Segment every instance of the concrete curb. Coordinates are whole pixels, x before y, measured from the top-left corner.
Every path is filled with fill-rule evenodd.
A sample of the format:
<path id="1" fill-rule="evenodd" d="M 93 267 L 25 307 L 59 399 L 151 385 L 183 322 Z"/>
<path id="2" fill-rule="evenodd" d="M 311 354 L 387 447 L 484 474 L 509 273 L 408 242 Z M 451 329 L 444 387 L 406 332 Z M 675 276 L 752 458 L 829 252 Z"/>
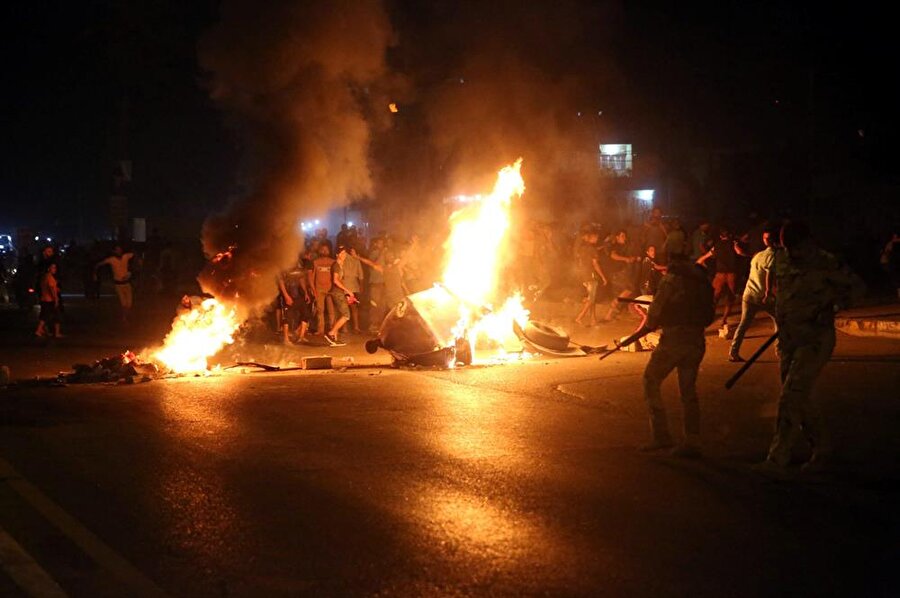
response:
<path id="1" fill-rule="evenodd" d="M 887 338 L 900 340 L 900 321 L 896 320 L 887 320 L 856 318 L 839 318 L 835 320 L 835 325 L 838 330 L 848 335 L 860 337 L 870 337 Z"/>

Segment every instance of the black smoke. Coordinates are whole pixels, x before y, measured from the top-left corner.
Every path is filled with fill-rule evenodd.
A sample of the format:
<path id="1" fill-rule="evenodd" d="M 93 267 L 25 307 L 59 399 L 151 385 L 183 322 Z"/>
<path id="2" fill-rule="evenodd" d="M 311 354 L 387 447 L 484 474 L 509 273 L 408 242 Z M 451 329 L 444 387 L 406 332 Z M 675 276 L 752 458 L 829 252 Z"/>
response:
<path id="1" fill-rule="evenodd" d="M 205 291 L 228 298 L 239 298 L 237 304 L 248 312 L 272 300 L 275 274 L 296 260 L 302 242 L 298 227 L 299 220 L 355 198 L 371 194 L 373 187 L 368 161 L 372 124 L 377 121 L 374 108 L 387 106 L 385 91 L 387 72 L 385 53 L 394 35 L 386 13 L 378 0 L 335 0 L 328 2 L 257 2 L 250 0 L 223 1 L 220 22 L 201 39 L 199 50 L 200 64 L 207 71 L 210 94 L 239 135 L 244 157 L 240 183 L 250 191 L 232 201 L 223 212 L 207 219 L 201 235 L 205 251 L 210 257 L 234 247 L 232 256 L 207 269 L 200 279 Z"/>

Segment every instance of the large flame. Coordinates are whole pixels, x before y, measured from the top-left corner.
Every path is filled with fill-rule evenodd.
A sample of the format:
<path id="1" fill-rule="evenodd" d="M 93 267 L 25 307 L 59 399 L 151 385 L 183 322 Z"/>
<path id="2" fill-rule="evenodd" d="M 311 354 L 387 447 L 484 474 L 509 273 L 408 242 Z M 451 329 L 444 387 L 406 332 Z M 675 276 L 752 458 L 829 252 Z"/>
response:
<path id="1" fill-rule="evenodd" d="M 234 308 L 230 308 L 212 297 L 204 300 L 189 311 L 176 317 L 161 349 L 153 353 L 153 359 L 163 364 L 171 371 L 178 373 L 205 372 L 208 367 L 208 359 L 216 354 L 225 346 L 234 342 L 233 335 L 241 323 Z"/>
<path id="2" fill-rule="evenodd" d="M 462 302 L 460 320 L 454 332 L 460 337 L 468 338 L 473 345 L 479 341 L 486 341 L 501 349 L 518 343 L 513 327 L 514 321 L 523 326 L 527 321 L 529 313 L 522 304 L 522 296 L 518 293 L 504 298 L 499 284 L 510 254 L 509 241 L 510 211 L 513 198 L 521 196 L 526 189 L 521 172 L 522 158 L 500 170 L 492 192 L 488 195 L 478 196 L 451 216 L 451 231 L 445 246 L 447 261 L 443 275 L 443 285 Z"/>

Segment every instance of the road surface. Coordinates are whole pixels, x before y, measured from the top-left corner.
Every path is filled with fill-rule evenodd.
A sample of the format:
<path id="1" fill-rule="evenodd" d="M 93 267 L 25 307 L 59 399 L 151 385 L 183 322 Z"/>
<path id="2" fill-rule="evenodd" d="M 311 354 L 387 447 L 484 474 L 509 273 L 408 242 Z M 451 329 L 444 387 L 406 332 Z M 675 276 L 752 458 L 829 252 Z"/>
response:
<path id="1" fill-rule="evenodd" d="M 601 363 L 594 358 L 538 359 L 509 365 L 442 371 L 371 367 L 319 373 L 251 373 L 157 381 L 132 386 L 85 385 L 0 391 L 0 594 L 17 594 L 22 583 L 50 583 L 71 596 L 430 595 L 601 595 L 620 596 L 897 595 L 900 590 L 900 514 L 900 342 L 841 336 L 835 357 L 822 376 L 819 393 L 841 457 L 829 476 L 786 483 L 768 481 L 748 469 L 763 457 L 772 430 L 777 392 L 776 366 L 771 355 L 728 393 L 722 386 L 736 366 L 725 361 L 726 343 L 711 336 L 700 379 L 705 457 L 698 462 L 636 451 L 649 436 L 640 388 L 647 353 L 620 353 Z M 681 418 L 673 379 L 663 388 L 676 430 Z M 747 355 L 763 340 L 759 335 L 747 342 Z M 19 547 L 3 551 L 3 536 Z"/>

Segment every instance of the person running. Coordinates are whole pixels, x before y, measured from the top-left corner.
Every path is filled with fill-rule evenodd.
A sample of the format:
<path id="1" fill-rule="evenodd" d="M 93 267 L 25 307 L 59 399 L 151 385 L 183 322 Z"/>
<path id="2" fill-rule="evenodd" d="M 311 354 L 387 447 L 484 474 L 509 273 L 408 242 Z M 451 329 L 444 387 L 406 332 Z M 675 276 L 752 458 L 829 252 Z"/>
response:
<path id="1" fill-rule="evenodd" d="M 629 254 L 627 232 L 623 229 L 617 232 L 609 251 L 609 258 L 612 272 L 611 280 L 614 296 L 603 322 L 611 322 L 622 308 L 622 303 L 617 300 L 621 298 L 631 298 L 634 294 L 634 283 L 635 273 L 632 265 L 641 258 Z"/>
<path id="2" fill-rule="evenodd" d="M 773 268 L 776 254 L 773 240 L 770 233 L 767 231 L 762 233 L 762 239 L 765 249 L 754 255 L 751 260 L 749 274 L 742 299 L 742 308 L 741 319 L 734 336 L 729 353 L 729 361 L 736 362 L 745 361 L 740 356 L 740 349 L 746 333 L 759 311 L 765 311 L 775 323 L 774 310 L 775 298 L 773 284 Z"/>
<path id="3" fill-rule="evenodd" d="M 104 265 L 110 266 L 112 272 L 114 285 L 121 309 L 121 319 L 123 323 L 127 323 L 133 303 L 133 292 L 131 282 L 131 272 L 129 267 L 134 256 L 134 252 L 125 252 L 122 246 L 117 244 L 114 248 L 113 255 L 96 264 L 94 268 L 94 279 L 97 280 L 97 270 Z"/>

